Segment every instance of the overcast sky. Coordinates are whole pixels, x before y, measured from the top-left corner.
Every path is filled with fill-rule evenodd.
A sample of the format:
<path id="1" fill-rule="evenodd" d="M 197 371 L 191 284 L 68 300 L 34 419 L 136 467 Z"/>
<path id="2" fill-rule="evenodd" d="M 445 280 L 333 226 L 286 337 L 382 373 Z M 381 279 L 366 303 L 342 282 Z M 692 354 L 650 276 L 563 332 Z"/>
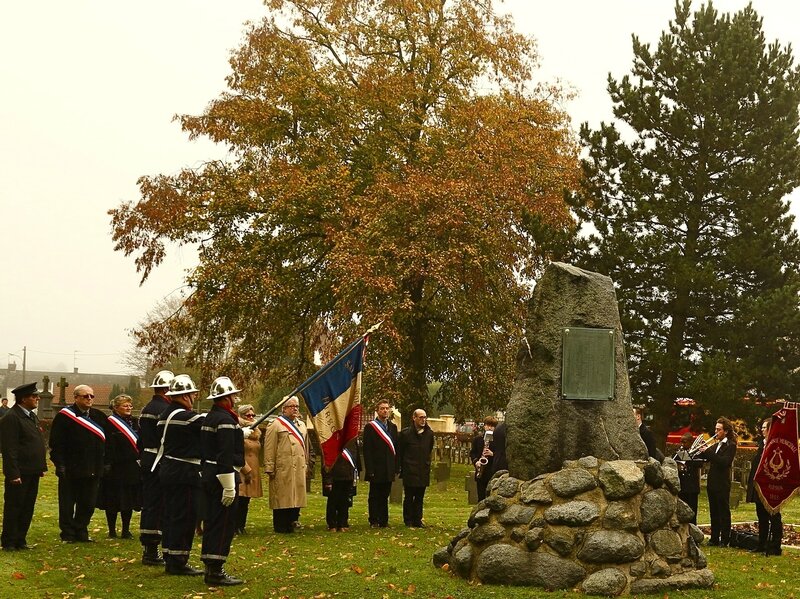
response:
<path id="1" fill-rule="evenodd" d="M 27 347 L 27 369 L 125 373 L 120 357 L 130 345 L 128 333 L 160 299 L 181 291 L 184 271 L 194 265 L 192 251 L 175 249 L 142 287 L 132 259 L 112 250 L 108 210 L 138 197 L 136 179 L 143 175 L 176 172 L 222 153 L 206 141 L 189 141 L 172 118 L 176 113 L 197 114 L 224 89 L 230 51 L 241 44 L 245 21 L 261 19 L 266 10 L 259 0 L 139 0 L 135 2 L 29 0 L 3 3 L 0 11 L 0 224 L 5 248 L 0 291 L 0 365 L 8 358 L 21 368 L 23 347 Z M 538 77 L 570 84 L 580 96 L 567 106 L 576 127 L 585 120 L 594 125 L 612 116 L 605 87 L 607 74 L 620 77 L 631 69 L 631 33 L 654 45 L 674 12 L 674 0 L 561 0 L 557 2 L 514 0 L 497 6 L 513 13 L 518 29 L 537 38 L 542 67 Z M 788 0 L 755 0 L 753 4 L 763 18 L 767 38 L 800 47 L 800 3 Z M 714 3 L 721 12 L 739 10 L 746 1 L 727 0 Z"/>

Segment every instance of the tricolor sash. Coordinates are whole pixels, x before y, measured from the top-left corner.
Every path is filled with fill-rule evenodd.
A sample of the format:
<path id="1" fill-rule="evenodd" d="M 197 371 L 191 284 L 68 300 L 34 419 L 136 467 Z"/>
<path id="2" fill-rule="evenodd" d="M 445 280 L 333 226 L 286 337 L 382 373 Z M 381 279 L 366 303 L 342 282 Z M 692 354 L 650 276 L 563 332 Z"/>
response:
<path id="1" fill-rule="evenodd" d="M 375 420 L 374 420 L 369 423 L 377 433 L 382 440 L 388 445 L 393 455 L 396 455 L 396 450 L 392 438 L 384 428 L 382 424 Z"/>
<path id="2" fill-rule="evenodd" d="M 59 412 L 70 418 L 75 422 L 97 436 L 105 442 L 105 433 L 101 427 L 87 416 L 85 417 L 78 417 L 73 411 L 68 408 L 64 408 Z"/>
<path id="3" fill-rule="evenodd" d="M 139 453 L 138 446 L 138 436 L 134 429 L 123 419 L 115 415 L 108 416 L 108 421 L 123 434 L 124 437 L 130 442 L 137 454 Z"/>
<path id="4" fill-rule="evenodd" d="M 305 450 L 305 441 L 301 432 L 298 426 L 288 419 L 282 416 L 280 416 L 275 419 L 281 424 L 288 430 L 290 434 L 294 436 Z"/>
<path id="5" fill-rule="evenodd" d="M 354 470 L 357 470 L 357 466 L 356 466 L 354 457 L 348 449 L 344 449 L 341 454 L 341 456 L 347 460 Z"/>

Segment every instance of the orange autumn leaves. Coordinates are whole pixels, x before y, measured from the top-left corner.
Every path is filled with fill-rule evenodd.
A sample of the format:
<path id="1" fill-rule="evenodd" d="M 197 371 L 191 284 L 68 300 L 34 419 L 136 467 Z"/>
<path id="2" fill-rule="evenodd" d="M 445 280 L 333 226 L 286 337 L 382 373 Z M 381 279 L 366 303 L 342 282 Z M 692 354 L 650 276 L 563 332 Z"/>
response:
<path id="1" fill-rule="evenodd" d="M 577 147 L 566 116 L 557 107 L 558 89 L 538 90 L 528 82 L 536 59 L 532 41 L 516 33 L 509 18 L 495 16 L 491 4 L 461 0 L 269 1 L 270 15 L 250 29 L 245 43 L 232 57 L 228 89 L 200 115 L 179 117 L 190 137 L 206 136 L 230 147 L 230 159 L 172 175 L 141 178 L 142 199 L 111 211 L 115 248 L 135 257 L 145 278 L 163 257 L 168 242 L 201 243 L 200 266 L 187 278 L 194 293 L 183 314 L 184 329 L 196 332 L 191 354 L 201 362 L 234 364 L 244 372 L 280 376 L 310 370 L 316 340 L 361 333 L 352 315 L 369 324 L 385 319 L 381 343 L 370 348 L 371 356 L 384 371 L 375 381 L 379 389 L 407 402 L 427 401 L 426 381 L 443 380 L 464 405 L 485 400 L 488 392 L 505 376 L 519 331 L 521 305 L 529 290 L 520 282 L 561 249 L 554 242 L 575 226 L 562 198 L 578 181 Z"/>

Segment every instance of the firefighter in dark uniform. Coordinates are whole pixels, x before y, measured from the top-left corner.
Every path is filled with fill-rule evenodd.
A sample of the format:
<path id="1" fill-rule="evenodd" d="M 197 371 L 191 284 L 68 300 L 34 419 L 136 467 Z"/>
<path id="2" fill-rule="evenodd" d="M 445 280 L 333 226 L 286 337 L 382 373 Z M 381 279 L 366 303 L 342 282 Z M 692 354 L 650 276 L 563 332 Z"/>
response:
<path id="1" fill-rule="evenodd" d="M 55 465 L 58 478 L 59 524 L 61 539 L 66 542 L 92 542 L 87 531 L 95 508 L 100 479 L 104 471 L 105 435 L 106 415 L 92 407 L 95 392 L 88 385 L 78 385 L 74 390 L 74 403 L 58 412 L 53 420 L 49 439 L 51 460 Z"/>
<path id="2" fill-rule="evenodd" d="M 140 520 L 140 541 L 143 547 L 142 565 L 163 565 L 164 561 L 159 552 L 162 536 L 162 525 L 164 509 L 163 495 L 157 468 L 153 471 L 153 464 L 162 440 L 156 426 L 160 417 L 170 404 L 166 394 L 175 375 L 170 371 L 163 370 L 156 374 L 151 385 L 154 395 L 150 402 L 143 408 L 139 419 L 140 433 L 138 445 L 141 465 L 142 489 L 142 506 Z"/>
<path id="3" fill-rule="evenodd" d="M 158 470 L 164 498 L 164 517 L 162 525 L 162 545 L 165 563 L 165 573 L 173 575 L 202 575 L 204 571 L 188 565 L 188 561 L 195 533 L 201 489 L 200 432 L 205 417 L 192 410 L 198 391 L 190 376 L 182 373 L 173 379 L 167 394 L 171 401 L 161 416 L 156 426 L 162 442 L 152 468 Z"/>
<path id="4" fill-rule="evenodd" d="M 243 580 L 228 575 L 223 568 L 229 554 L 237 520 L 239 472 L 244 464 L 244 435 L 233 405 L 239 401 L 238 390 L 228 377 L 218 377 L 211 385 L 209 397 L 215 403 L 206 416 L 201 432 L 202 472 L 206 511 L 204 526 L 201 558 L 205 565 L 205 582 L 212 586 L 230 586 L 242 584 Z"/>

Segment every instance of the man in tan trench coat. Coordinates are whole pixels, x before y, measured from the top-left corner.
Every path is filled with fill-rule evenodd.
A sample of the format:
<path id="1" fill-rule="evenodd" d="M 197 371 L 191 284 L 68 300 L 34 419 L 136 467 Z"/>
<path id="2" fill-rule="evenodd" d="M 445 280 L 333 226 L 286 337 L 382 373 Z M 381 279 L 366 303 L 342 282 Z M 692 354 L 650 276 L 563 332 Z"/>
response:
<path id="1" fill-rule="evenodd" d="M 297 526 L 301 508 L 306 506 L 306 471 L 309 458 L 309 450 L 306 426 L 299 418 L 299 397 L 293 396 L 288 399 L 282 408 L 282 414 L 271 423 L 267 429 L 265 441 L 265 470 L 269 478 L 269 494 L 270 506 L 273 510 L 273 525 L 275 533 L 292 533 Z"/>

